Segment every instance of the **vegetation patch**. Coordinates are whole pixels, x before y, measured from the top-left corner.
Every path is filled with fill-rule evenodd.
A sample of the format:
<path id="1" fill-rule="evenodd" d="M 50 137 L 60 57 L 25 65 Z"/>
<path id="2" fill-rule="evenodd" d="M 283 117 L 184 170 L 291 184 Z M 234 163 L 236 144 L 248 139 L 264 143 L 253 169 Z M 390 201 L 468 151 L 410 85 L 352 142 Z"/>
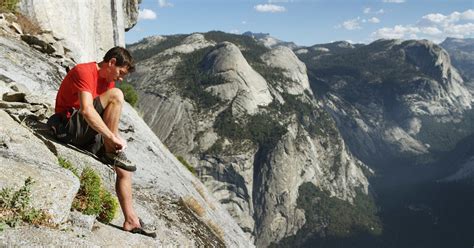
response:
<path id="1" fill-rule="evenodd" d="M 206 220 L 205 223 L 214 233 L 220 240 L 224 241 L 224 232 L 221 227 L 212 221 L 210 220 Z"/>
<path id="2" fill-rule="evenodd" d="M 16 12 L 17 6 L 17 5 L 19 2 L 19 0 L 3 0 L 1 1 L 0 2 L 0 13 L 7 12 Z"/>
<path id="3" fill-rule="evenodd" d="M 346 201 L 330 196 L 328 192 L 322 191 L 313 184 L 308 182 L 303 184 L 299 187 L 299 196 L 297 202 L 299 208 L 305 211 L 306 224 L 298 231 L 296 235 L 285 238 L 277 245 L 280 247 L 291 247 L 289 246 L 308 247 L 315 244 L 318 247 L 353 247 L 360 242 L 364 243 L 367 237 L 379 236 L 382 232 L 382 225 L 378 215 L 378 211 L 371 196 L 365 194 L 359 191 L 352 204 Z"/>
<path id="4" fill-rule="evenodd" d="M 230 42 L 238 46 L 242 52 L 242 53 L 245 58 L 249 63 L 254 62 L 261 62 L 261 56 L 270 50 L 264 46 L 260 44 L 254 39 L 248 36 L 226 33 L 219 31 L 213 31 L 203 34 L 207 40 L 211 40 L 217 43 L 220 43 L 225 41 Z"/>
<path id="5" fill-rule="evenodd" d="M 182 165 L 186 167 L 192 174 L 196 176 L 197 174 L 195 168 L 188 163 L 182 156 L 176 156 L 176 158 L 180 161 Z"/>
<path id="6" fill-rule="evenodd" d="M 183 57 L 183 60 L 178 65 L 174 74 L 173 79 L 182 96 L 186 97 L 197 103 L 198 107 L 203 108 L 209 108 L 221 102 L 219 98 L 211 93 L 206 91 L 204 87 L 224 83 L 226 82 L 222 77 L 208 73 L 203 71 L 202 61 L 205 55 L 210 52 L 212 48 L 207 48 L 199 49 Z"/>
<path id="7" fill-rule="evenodd" d="M 80 180 L 80 188 L 72 203 L 72 209 L 76 210 L 84 214 L 97 216 L 98 220 L 104 223 L 110 223 L 116 215 L 119 206 L 117 198 L 114 196 L 103 187 L 100 177 L 92 168 L 88 167 L 84 168 L 80 176 L 76 167 L 72 165 L 72 163 L 63 158 L 58 158 L 60 166 L 73 172 Z"/>
<path id="8" fill-rule="evenodd" d="M 173 35 L 171 36 L 164 36 L 165 39 L 152 46 L 147 46 L 146 48 L 138 49 L 133 49 L 134 46 L 141 42 L 143 42 L 143 40 L 133 44 L 129 45 L 128 47 L 132 48 L 131 53 L 133 57 L 136 61 L 139 61 L 147 59 L 166 50 L 175 46 L 176 46 L 182 42 L 182 40 L 188 35 Z"/>
<path id="9" fill-rule="evenodd" d="M 73 201 L 72 208 L 87 215 L 95 215 L 99 221 L 106 223 L 110 223 L 114 218 L 116 214 L 118 207 L 118 202 L 116 198 L 103 187 L 99 176 L 94 170 L 87 166 L 82 172 L 80 179 L 80 188 L 74 200 Z"/>
<path id="10" fill-rule="evenodd" d="M 251 141 L 265 151 L 271 150 L 286 132 L 286 128 L 272 118 L 269 114 L 261 113 L 243 118 L 248 120 L 247 123 L 243 123 L 237 122 L 236 118 L 233 117 L 231 109 L 230 107 L 219 114 L 215 120 L 214 127 L 217 133 L 222 137 L 226 137 L 236 142 L 241 142 L 246 139 Z"/>
<path id="11" fill-rule="evenodd" d="M 139 98 L 138 94 L 133 86 L 125 81 L 121 82 L 123 83 L 118 84 L 117 88 L 118 88 L 123 92 L 125 101 L 127 102 L 135 108 Z"/>
<path id="12" fill-rule="evenodd" d="M 202 217 L 204 216 L 205 212 L 205 210 L 197 200 L 191 196 L 187 196 L 185 197 L 181 197 L 179 202 L 181 205 L 186 207 L 194 212 L 197 216 Z"/>
<path id="13" fill-rule="evenodd" d="M 73 164 L 69 161 L 61 157 L 59 157 L 58 160 L 59 165 L 63 168 L 70 170 L 75 176 L 79 178 L 80 176 L 78 171 L 76 167 L 72 165 Z"/>
<path id="14" fill-rule="evenodd" d="M 43 210 L 38 210 L 30 206 L 31 196 L 31 187 L 34 183 L 33 178 L 29 177 L 25 180 L 23 187 L 15 191 L 13 188 L 5 187 L 0 192 L 0 232 L 7 226 L 14 227 L 23 222 L 35 225 L 40 225 L 54 227 L 55 225 L 51 223 L 51 216 Z"/>

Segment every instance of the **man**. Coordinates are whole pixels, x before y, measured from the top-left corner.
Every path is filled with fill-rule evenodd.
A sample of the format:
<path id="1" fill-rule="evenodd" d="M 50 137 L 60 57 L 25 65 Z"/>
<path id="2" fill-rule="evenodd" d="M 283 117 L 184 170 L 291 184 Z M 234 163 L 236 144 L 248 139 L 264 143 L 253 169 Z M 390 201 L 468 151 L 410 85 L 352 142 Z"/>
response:
<path id="1" fill-rule="evenodd" d="M 55 113 L 64 115 L 66 119 L 65 129 L 73 145 L 86 149 L 94 153 L 105 163 L 113 165 L 117 174 L 116 183 L 116 191 L 125 219 L 122 230 L 136 232 L 143 231 L 141 222 L 135 213 L 132 202 L 132 172 L 137 169 L 125 156 L 123 150 L 126 146 L 126 141 L 119 136 L 118 126 L 124 100 L 123 92 L 115 86 L 115 81 L 120 81 L 130 72 L 134 71 L 134 62 L 130 54 L 124 47 L 114 47 L 107 52 L 100 63 L 93 62 L 76 65 L 66 76 L 62 82 L 57 95 Z"/>

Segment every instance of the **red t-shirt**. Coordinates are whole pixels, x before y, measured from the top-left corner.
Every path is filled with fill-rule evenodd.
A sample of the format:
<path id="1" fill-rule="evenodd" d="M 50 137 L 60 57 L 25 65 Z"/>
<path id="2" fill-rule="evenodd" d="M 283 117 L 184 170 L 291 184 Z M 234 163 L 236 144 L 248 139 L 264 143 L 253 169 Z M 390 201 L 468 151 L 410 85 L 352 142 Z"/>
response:
<path id="1" fill-rule="evenodd" d="M 115 87 L 115 81 L 107 82 L 106 83 L 105 78 L 100 78 L 98 72 L 96 62 L 89 62 L 91 63 L 78 64 L 71 70 L 68 73 L 62 82 L 56 97 L 55 113 L 65 112 L 71 108 L 80 109 L 80 103 L 78 93 L 82 91 L 86 91 L 92 94 L 93 99 L 110 89 Z"/>

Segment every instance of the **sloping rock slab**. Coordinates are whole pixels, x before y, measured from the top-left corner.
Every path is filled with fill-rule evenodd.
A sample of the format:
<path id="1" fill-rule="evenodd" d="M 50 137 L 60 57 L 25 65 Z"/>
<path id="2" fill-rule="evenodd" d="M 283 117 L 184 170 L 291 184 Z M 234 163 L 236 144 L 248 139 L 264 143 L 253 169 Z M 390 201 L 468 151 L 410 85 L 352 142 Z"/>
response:
<path id="1" fill-rule="evenodd" d="M 79 180 L 70 172 L 61 168 L 47 167 L 32 163 L 15 161 L 15 160 L 0 157 L 0 188 L 11 187 L 16 190 L 24 185 L 26 178 L 31 177 L 36 182 L 32 185 L 31 192 L 31 206 L 37 209 L 42 209 L 47 211 L 52 217 L 53 223 L 60 223 L 66 221 L 69 215 L 71 204 L 79 188 Z"/>

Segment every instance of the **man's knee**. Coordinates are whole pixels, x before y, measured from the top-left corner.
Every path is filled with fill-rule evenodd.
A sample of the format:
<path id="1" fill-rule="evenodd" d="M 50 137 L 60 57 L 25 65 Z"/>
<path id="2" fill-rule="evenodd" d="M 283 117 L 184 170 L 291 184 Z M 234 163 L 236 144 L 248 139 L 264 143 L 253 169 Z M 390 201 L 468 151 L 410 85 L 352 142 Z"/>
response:
<path id="1" fill-rule="evenodd" d="M 113 89 L 109 89 L 107 92 L 109 95 L 109 100 L 113 102 L 118 102 L 123 103 L 124 101 L 124 95 L 122 91 L 118 88 L 111 88 Z"/>
<path id="2" fill-rule="evenodd" d="M 112 103 L 115 104 L 123 104 L 124 100 L 124 96 L 121 90 L 117 88 L 113 88 L 106 91 L 106 92 L 100 95 L 100 100 L 102 105 L 104 109 L 107 108 L 108 105 Z"/>

